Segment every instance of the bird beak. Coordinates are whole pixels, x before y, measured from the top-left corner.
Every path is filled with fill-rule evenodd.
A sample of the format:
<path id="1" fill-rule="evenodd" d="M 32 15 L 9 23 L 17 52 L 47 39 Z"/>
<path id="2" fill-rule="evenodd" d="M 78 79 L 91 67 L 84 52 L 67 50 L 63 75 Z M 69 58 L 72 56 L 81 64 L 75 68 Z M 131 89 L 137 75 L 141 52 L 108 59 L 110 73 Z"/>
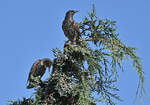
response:
<path id="1" fill-rule="evenodd" d="M 50 69 L 52 64 L 51 63 L 48 67 L 49 73 L 50 71 Z"/>
<path id="2" fill-rule="evenodd" d="M 50 71 L 50 67 L 48 67 L 49 73 Z"/>

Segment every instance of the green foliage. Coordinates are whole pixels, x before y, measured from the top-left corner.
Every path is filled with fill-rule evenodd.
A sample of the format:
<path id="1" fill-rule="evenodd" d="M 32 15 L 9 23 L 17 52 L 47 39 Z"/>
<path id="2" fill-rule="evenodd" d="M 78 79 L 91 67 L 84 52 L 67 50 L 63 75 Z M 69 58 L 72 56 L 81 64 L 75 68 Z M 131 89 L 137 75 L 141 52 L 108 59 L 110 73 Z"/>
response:
<path id="1" fill-rule="evenodd" d="M 34 86 L 38 86 L 41 82 L 40 78 L 42 78 L 40 76 L 36 77 L 35 78 L 32 74 L 30 79 L 32 80 L 29 80 L 33 82 L 30 82 L 28 86 L 27 85 L 28 90 L 29 88 L 33 88 Z"/>
<path id="2" fill-rule="evenodd" d="M 83 22 L 79 23 L 80 29 L 81 29 L 82 37 L 78 42 L 81 42 L 76 45 L 68 44 L 62 52 L 60 49 L 53 49 L 54 56 L 52 72 L 50 76 L 47 80 L 43 81 L 43 85 L 39 87 L 35 88 L 35 98 L 30 100 L 24 98 L 23 101 L 16 101 L 9 105 L 24 105 L 23 102 L 32 103 L 35 105 L 96 105 L 96 102 L 101 102 L 108 105 L 114 105 L 118 102 L 115 103 L 114 100 L 121 100 L 117 93 L 120 90 L 115 86 L 119 76 L 118 74 L 118 70 L 123 70 L 122 61 L 131 59 L 134 67 L 139 75 L 140 81 L 140 87 L 138 90 L 138 92 L 140 88 L 140 93 L 141 95 L 145 87 L 143 87 L 144 79 L 143 73 L 139 57 L 136 55 L 134 47 L 129 47 L 122 43 L 118 36 L 120 35 L 116 33 L 116 27 L 115 22 L 108 19 L 99 19 L 96 15 L 95 10 L 93 6 L 93 11 L 87 14 L 90 16 L 83 18 Z M 99 97 L 92 96 L 96 93 Z"/>
<path id="3" fill-rule="evenodd" d="M 19 99 L 16 101 L 8 101 L 11 103 L 8 105 L 36 105 L 33 99 L 29 98 L 30 99 L 26 99 L 24 96 L 23 99 L 24 100 L 19 100 Z"/>
<path id="4" fill-rule="evenodd" d="M 140 59 L 136 54 L 135 49 L 136 51 L 136 48 L 127 46 L 121 42 L 118 36 L 120 35 L 115 32 L 116 30 L 115 21 L 112 21 L 108 19 L 98 19 L 100 18 L 96 17 L 96 13 L 94 7 L 93 8 L 93 12 L 91 13 L 89 13 L 89 17 L 85 17 L 83 21 L 83 22 L 80 23 L 80 26 L 82 30 L 82 32 L 87 39 L 83 39 L 86 40 L 94 40 L 92 41 L 95 46 L 94 48 L 96 49 L 95 52 L 96 52 L 94 56 L 97 58 L 97 62 L 102 65 L 99 65 L 99 67 L 103 68 L 99 74 L 100 76 L 106 78 L 106 80 L 109 80 L 109 75 L 107 74 L 110 74 L 110 77 L 113 76 L 115 76 L 116 80 L 118 76 L 117 67 L 118 67 L 123 70 L 123 66 L 122 64 L 123 60 L 127 60 L 131 59 L 132 61 L 132 63 L 136 70 L 139 75 L 140 80 L 139 81 L 139 86 L 137 91 L 137 95 L 140 90 L 140 97 L 141 99 L 144 91 L 145 93 L 144 86 L 144 78 L 141 64 Z M 111 95 L 112 96 L 113 96 L 118 99 L 118 97 Z M 105 74 L 102 73 L 103 70 Z M 114 88 L 112 88 L 116 90 L 118 89 Z M 105 99 L 107 99 L 106 96 Z M 91 38 L 93 39 L 88 39 Z M 100 91 L 102 92 L 101 89 Z M 106 91 L 105 93 L 107 93 Z M 93 71 L 93 68 L 92 69 Z"/>

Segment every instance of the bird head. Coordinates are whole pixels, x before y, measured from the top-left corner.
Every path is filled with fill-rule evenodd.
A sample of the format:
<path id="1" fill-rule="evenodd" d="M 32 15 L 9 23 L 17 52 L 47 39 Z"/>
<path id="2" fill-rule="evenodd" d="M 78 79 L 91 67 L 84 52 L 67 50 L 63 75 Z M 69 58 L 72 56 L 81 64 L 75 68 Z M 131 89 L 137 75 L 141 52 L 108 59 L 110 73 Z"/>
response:
<path id="1" fill-rule="evenodd" d="M 75 10 L 69 10 L 68 12 L 67 10 L 66 16 L 69 17 L 69 16 L 73 17 L 73 15 L 79 11 Z"/>
<path id="2" fill-rule="evenodd" d="M 44 64 L 46 68 L 47 66 L 50 72 L 50 68 L 52 64 L 51 60 L 49 58 L 46 58 L 42 59 L 42 60 Z"/>

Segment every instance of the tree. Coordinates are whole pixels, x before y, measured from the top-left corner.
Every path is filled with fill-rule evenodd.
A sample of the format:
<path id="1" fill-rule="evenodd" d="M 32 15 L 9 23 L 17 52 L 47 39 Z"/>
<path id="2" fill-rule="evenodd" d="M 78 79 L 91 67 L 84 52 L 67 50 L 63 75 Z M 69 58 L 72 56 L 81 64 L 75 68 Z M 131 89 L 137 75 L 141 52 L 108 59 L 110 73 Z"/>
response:
<path id="1" fill-rule="evenodd" d="M 52 68 L 52 72 L 49 76 L 43 83 L 44 85 L 36 87 L 35 90 L 35 97 L 29 98 L 23 98 L 23 100 L 13 101 L 10 102 L 10 105 L 96 105 L 96 102 L 100 102 L 104 103 L 108 105 L 115 105 L 114 99 L 122 101 L 121 100 L 117 93 L 119 90 L 115 85 L 119 77 L 118 70 L 123 70 L 123 66 L 122 62 L 125 60 L 131 60 L 133 65 L 135 68 L 139 76 L 139 85 L 137 91 L 137 95 L 139 94 L 140 97 L 142 97 L 144 91 L 144 77 L 140 60 L 135 51 L 137 48 L 128 46 L 121 42 L 119 35 L 116 31 L 116 22 L 108 19 L 99 19 L 96 15 L 95 9 L 93 5 L 92 13 L 88 13 L 88 17 L 85 17 L 82 22 L 79 23 L 80 28 L 82 36 L 83 37 L 77 41 L 80 42 L 76 45 L 70 44 L 64 47 L 63 52 L 59 49 L 54 49 L 52 50 L 54 54 L 55 58 L 54 57 Z M 93 94 L 98 93 L 99 98 L 96 98 Z"/>

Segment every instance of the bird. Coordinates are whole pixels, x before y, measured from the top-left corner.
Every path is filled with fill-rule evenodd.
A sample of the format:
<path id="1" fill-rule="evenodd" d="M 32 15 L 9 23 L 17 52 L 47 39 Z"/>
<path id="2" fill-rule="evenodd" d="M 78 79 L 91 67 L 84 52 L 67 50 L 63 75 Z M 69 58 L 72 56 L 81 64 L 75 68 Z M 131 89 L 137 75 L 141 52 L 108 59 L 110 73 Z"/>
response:
<path id="1" fill-rule="evenodd" d="M 52 64 L 52 61 L 48 58 L 42 58 L 44 59 L 39 59 L 34 62 L 31 68 L 28 76 L 27 83 L 29 82 L 29 86 L 28 84 L 27 89 L 29 89 L 35 87 L 41 83 L 41 78 L 44 74 L 46 70 L 46 68 L 49 68 L 49 71 Z"/>
<path id="2" fill-rule="evenodd" d="M 73 18 L 74 14 L 78 12 L 77 10 L 70 10 L 66 12 L 66 15 L 62 25 L 62 28 L 66 37 L 69 39 L 66 43 L 68 43 L 70 40 L 72 44 L 76 44 L 76 43 L 79 39 L 81 36 L 80 30 L 78 25 Z"/>

